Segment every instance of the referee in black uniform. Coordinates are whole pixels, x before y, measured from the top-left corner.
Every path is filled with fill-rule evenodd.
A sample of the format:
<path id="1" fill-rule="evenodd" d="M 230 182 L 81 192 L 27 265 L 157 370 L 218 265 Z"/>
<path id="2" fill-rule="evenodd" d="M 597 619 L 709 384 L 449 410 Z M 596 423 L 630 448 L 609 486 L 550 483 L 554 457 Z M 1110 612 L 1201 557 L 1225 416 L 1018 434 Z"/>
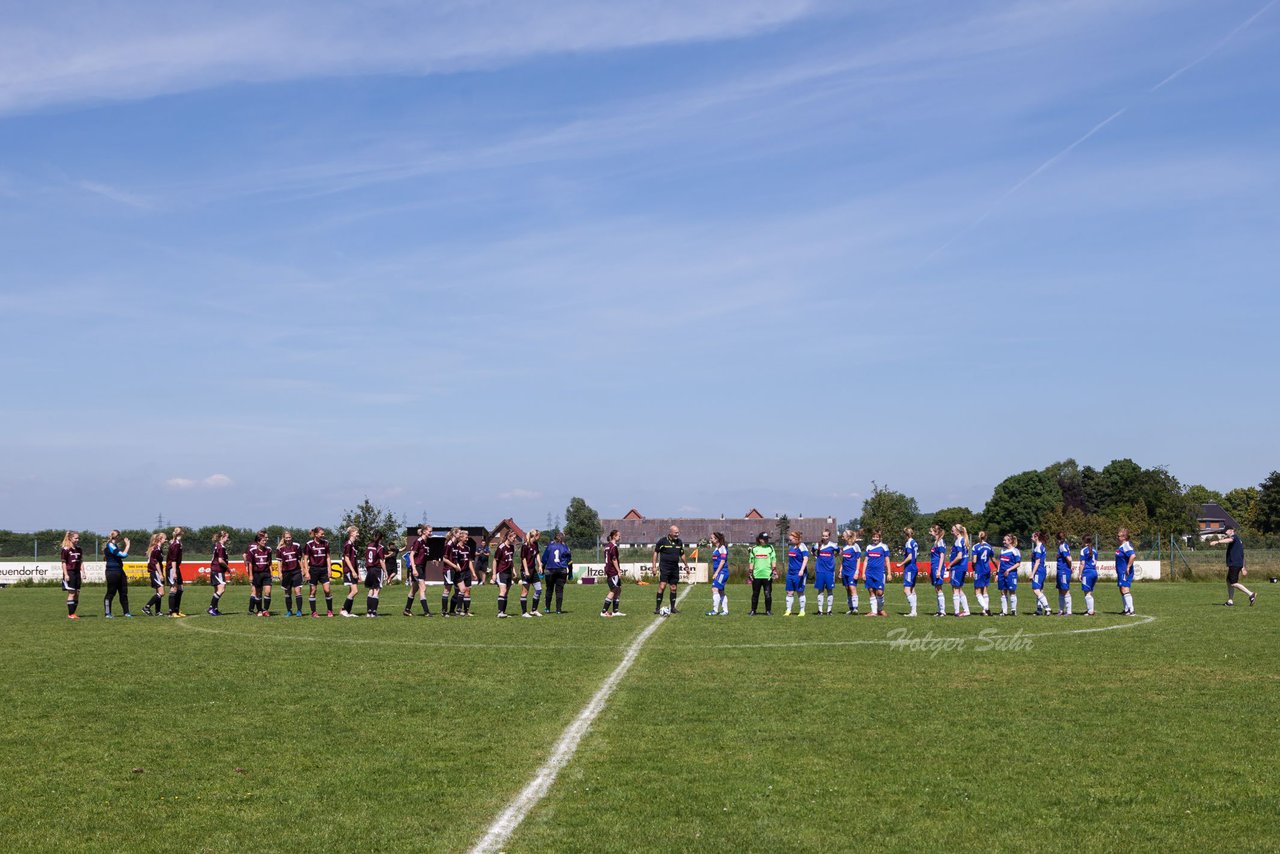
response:
<path id="1" fill-rule="evenodd" d="M 1243 544 L 1234 527 L 1227 527 L 1222 536 L 1213 541 L 1211 545 L 1227 545 L 1226 554 L 1228 597 L 1224 604 L 1228 606 L 1234 606 L 1234 593 L 1237 589 L 1246 594 L 1252 606 L 1256 600 L 1256 593 L 1251 591 L 1240 582 L 1241 575 L 1246 574 Z"/>
<path id="2" fill-rule="evenodd" d="M 688 564 L 684 552 L 684 545 L 679 536 L 679 527 L 672 524 L 668 535 L 659 540 L 654 547 L 653 562 L 659 573 L 659 585 L 656 597 L 655 614 L 660 613 L 664 591 L 669 591 L 670 607 L 671 614 L 678 613 L 676 606 L 677 594 L 681 565 L 687 572 Z"/>

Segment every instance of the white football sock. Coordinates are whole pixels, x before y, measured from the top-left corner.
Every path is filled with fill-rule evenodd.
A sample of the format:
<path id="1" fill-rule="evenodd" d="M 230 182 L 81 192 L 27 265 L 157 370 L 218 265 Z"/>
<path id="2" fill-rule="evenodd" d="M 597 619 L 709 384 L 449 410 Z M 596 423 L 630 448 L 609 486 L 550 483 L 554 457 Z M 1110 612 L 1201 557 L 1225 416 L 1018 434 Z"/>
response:
<path id="1" fill-rule="evenodd" d="M 1009 609 L 1008 594 L 1005 592 L 1001 592 L 1001 611 L 1002 615 L 1007 614 Z"/>
<path id="2" fill-rule="evenodd" d="M 1133 597 L 1131 593 L 1126 593 L 1128 594 L 1124 594 L 1124 598 L 1125 610 L 1132 611 L 1134 610 L 1133 601 Z"/>
<path id="3" fill-rule="evenodd" d="M 1017 607 L 1017 594 L 1010 594 L 1010 605 L 1011 611 L 1016 611 Z"/>
<path id="4" fill-rule="evenodd" d="M 1065 610 L 1068 615 L 1072 615 L 1072 599 L 1071 595 L 1068 591 L 1064 596 L 1065 602 Z"/>
<path id="5" fill-rule="evenodd" d="M 721 595 L 720 599 L 721 601 L 721 613 L 726 615 L 729 613 L 727 591 Z"/>
<path id="6" fill-rule="evenodd" d="M 945 613 L 945 601 L 944 594 L 941 588 L 938 588 L 936 593 L 937 599 L 937 609 L 939 613 Z"/>
<path id="7" fill-rule="evenodd" d="M 787 593 L 785 603 L 786 612 L 791 612 L 793 607 L 794 599 L 794 593 Z"/>
<path id="8" fill-rule="evenodd" d="M 914 615 L 917 611 L 917 595 L 913 590 L 907 594 L 907 598 L 909 606 L 909 612 Z"/>
<path id="9" fill-rule="evenodd" d="M 718 591 L 713 589 L 713 599 L 712 612 L 718 612 L 720 605 L 721 595 Z"/>
<path id="10" fill-rule="evenodd" d="M 969 606 L 969 602 L 966 591 L 961 590 L 960 594 L 961 600 L 963 607 L 963 613 L 968 614 L 970 610 Z"/>
<path id="11" fill-rule="evenodd" d="M 1086 593 L 1085 597 L 1086 611 L 1092 613 L 1094 610 L 1094 599 L 1092 593 Z"/>
<path id="12" fill-rule="evenodd" d="M 799 597 L 799 611 L 804 612 L 806 608 L 806 594 L 801 593 Z"/>

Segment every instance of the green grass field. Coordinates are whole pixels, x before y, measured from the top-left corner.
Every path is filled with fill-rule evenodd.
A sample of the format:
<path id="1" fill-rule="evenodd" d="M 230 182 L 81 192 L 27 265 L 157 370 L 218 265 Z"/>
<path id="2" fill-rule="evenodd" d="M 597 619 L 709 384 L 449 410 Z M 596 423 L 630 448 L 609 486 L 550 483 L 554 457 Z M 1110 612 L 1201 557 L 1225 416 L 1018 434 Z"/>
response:
<path id="1" fill-rule="evenodd" d="M 731 587 L 732 617 L 707 618 L 709 587 L 698 586 L 648 642 L 553 787 L 505 847 L 511 851 L 916 849 L 1275 849 L 1280 839 L 1280 589 L 1261 583 L 1258 607 L 1221 608 L 1221 585 L 1145 584 L 1134 589 L 1140 618 L 1121 618 L 1114 585 L 1100 585 L 1099 618 L 804 618 L 747 618 L 745 587 Z M 10 718 L 0 737 L 0 836 L 5 850 L 376 851 L 468 849 L 545 760 L 553 744 L 652 619 L 653 587 L 625 587 L 625 619 L 599 619 L 600 587 L 572 587 L 565 616 L 496 621 L 492 586 L 479 589 L 473 619 L 402 618 L 403 587 L 388 589 L 381 620 L 255 619 L 243 614 L 248 588 L 232 587 L 219 618 L 103 620 L 100 587 L 85 587 L 80 623 L 68 621 L 57 588 L 0 589 L 0 637 L 9 656 L 0 695 Z M 202 613 L 209 588 L 191 586 L 183 606 Z M 890 614 L 903 605 L 901 591 L 889 591 Z M 135 614 L 147 595 L 132 585 Z"/>

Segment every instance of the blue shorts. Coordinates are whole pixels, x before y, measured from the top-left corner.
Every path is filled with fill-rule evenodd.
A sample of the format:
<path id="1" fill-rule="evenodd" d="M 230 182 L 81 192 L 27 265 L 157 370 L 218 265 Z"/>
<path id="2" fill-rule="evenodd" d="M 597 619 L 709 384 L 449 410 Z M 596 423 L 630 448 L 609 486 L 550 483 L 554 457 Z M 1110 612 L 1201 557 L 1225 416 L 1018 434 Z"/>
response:
<path id="1" fill-rule="evenodd" d="M 727 570 L 720 571 L 712 578 L 711 583 L 712 588 L 714 589 L 723 591 L 728 579 L 729 574 Z"/>
<path id="2" fill-rule="evenodd" d="M 1042 590 L 1044 587 L 1046 579 L 1046 570 L 1040 570 L 1032 574 L 1031 584 L 1033 590 Z"/>
<path id="3" fill-rule="evenodd" d="M 785 592 L 793 592 L 804 593 L 805 589 L 806 576 L 795 575 L 788 573 L 785 579 Z"/>
<path id="4" fill-rule="evenodd" d="M 1093 591 L 1097 581 L 1098 576 L 1096 571 L 1091 573 L 1086 572 L 1082 574 L 1081 585 L 1082 592 L 1089 593 Z"/>
<path id="5" fill-rule="evenodd" d="M 867 590 L 883 590 L 885 586 L 885 579 L 884 575 L 871 572 L 867 572 L 865 576 L 864 585 Z"/>
<path id="6" fill-rule="evenodd" d="M 950 574 L 950 583 L 953 588 L 960 588 L 964 586 L 965 582 L 965 577 L 966 571 L 964 565 L 951 569 Z"/>
<path id="7" fill-rule="evenodd" d="M 989 586 L 991 573 L 989 569 L 984 571 L 980 570 L 974 573 L 974 586 L 977 588 L 985 588 Z"/>
<path id="8" fill-rule="evenodd" d="M 931 567 L 930 572 L 930 583 L 934 586 L 942 586 L 946 583 L 947 577 L 944 569 L 940 567 L 936 568 Z"/>
<path id="9" fill-rule="evenodd" d="M 832 591 L 834 588 L 834 571 L 830 572 L 816 572 L 814 584 L 815 590 L 822 591 Z"/>
<path id="10" fill-rule="evenodd" d="M 1058 570 L 1056 577 L 1056 588 L 1060 591 L 1068 591 L 1070 588 L 1071 572 Z"/>
<path id="11" fill-rule="evenodd" d="M 915 564 L 903 567 L 903 577 L 902 582 L 904 587 L 913 587 L 917 584 L 918 568 Z"/>
<path id="12" fill-rule="evenodd" d="M 846 587 L 852 587 L 856 586 L 856 570 L 841 570 L 841 584 Z"/>
<path id="13" fill-rule="evenodd" d="M 1132 587 L 1133 575 L 1131 572 L 1126 574 L 1119 574 L 1117 578 L 1117 586 L 1123 588 L 1128 587 Z"/>

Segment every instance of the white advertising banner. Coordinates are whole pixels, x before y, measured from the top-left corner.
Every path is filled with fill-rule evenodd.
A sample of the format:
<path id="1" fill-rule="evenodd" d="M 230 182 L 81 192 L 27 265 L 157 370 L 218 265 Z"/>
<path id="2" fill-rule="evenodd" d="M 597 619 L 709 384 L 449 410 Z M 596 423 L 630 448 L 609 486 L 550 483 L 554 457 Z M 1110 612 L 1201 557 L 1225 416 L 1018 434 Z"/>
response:
<path id="1" fill-rule="evenodd" d="M 652 565 L 648 563 L 623 563 L 618 566 L 622 575 L 629 580 L 634 582 L 642 580 L 657 581 L 657 574 Z M 575 578 L 578 583 L 604 583 L 604 564 L 583 564 L 574 562 Z M 705 563 L 689 563 L 689 571 L 681 570 L 681 583 L 706 583 L 709 579 L 709 565 Z"/>
<path id="2" fill-rule="evenodd" d="M 12 562 L 0 561 L 0 584 L 12 584 L 22 581 L 32 581 L 36 583 L 52 583 L 61 584 L 62 570 L 60 561 L 55 560 L 51 562 Z M 105 562 L 84 562 L 82 566 L 82 583 L 105 583 Z"/>

